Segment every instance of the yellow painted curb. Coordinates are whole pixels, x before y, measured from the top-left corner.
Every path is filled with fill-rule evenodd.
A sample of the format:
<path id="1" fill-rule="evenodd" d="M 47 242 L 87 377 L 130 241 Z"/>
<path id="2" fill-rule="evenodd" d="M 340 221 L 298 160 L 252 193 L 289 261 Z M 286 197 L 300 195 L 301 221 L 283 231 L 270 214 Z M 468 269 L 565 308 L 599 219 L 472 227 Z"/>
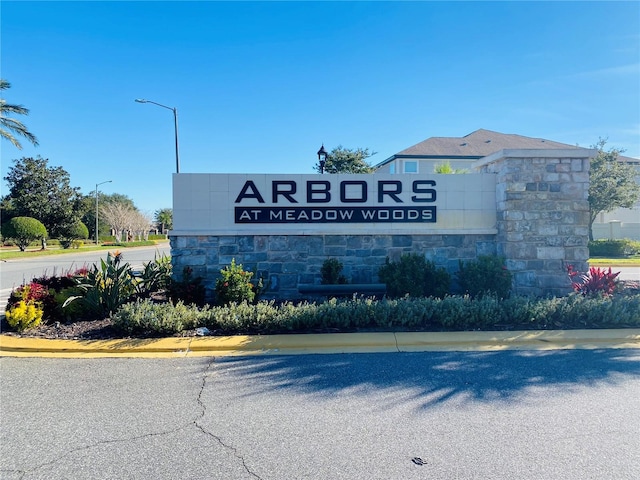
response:
<path id="1" fill-rule="evenodd" d="M 424 333 L 400 332 L 396 333 L 399 351 L 441 351 L 445 350 L 464 351 L 508 350 L 521 349 L 538 350 L 579 348 L 584 349 L 607 348 L 640 348 L 640 329 L 586 329 L 584 330 L 565 330 L 474 332 L 442 332 Z"/>
<path id="2" fill-rule="evenodd" d="M 86 357 L 175 357 L 198 356 L 262 355 L 325 353 L 403 352 L 434 351 L 487 351 L 523 349 L 534 350 L 562 349 L 627 348 L 640 348 L 640 329 L 609 329 L 600 330 L 515 331 L 511 332 L 404 332 L 309 334 L 208 337 L 176 337 L 156 339 L 75 340 L 46 339 L 0 335 L 0 356 L 29 357 L 58 357 L 63 358 Z"/>

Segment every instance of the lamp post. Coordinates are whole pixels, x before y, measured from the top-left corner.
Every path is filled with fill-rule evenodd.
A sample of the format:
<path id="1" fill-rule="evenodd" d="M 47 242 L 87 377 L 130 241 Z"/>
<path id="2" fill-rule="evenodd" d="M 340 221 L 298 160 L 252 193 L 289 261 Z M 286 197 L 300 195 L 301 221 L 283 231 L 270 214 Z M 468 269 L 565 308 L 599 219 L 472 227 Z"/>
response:
<path id="1" fill-rule="evenodd" d="M 176 173 L 180 173 L 179 153 L 178 142 L 178 130 L 177 107 L 171 107 L 152 101 L 144 99 L 135 99 L 135 102 L 140 103 L 149 103 L 168 109 L 172 111 L 174 116 L 175 145 L 176 167 Z"/>
<path id="2" fill-rule="evenodd" d="M 98 184 L 97 182 L 95 191 L 96 199 L 96 205 L 95 226 L 95 232 L 96 246 L 100 245 L 99 244 L 98 215 L 98 186 L 107 183 L 111 183 L 112 181 L 113 180 L 109 180 L 99 183 Z"/>
<path id="3" fill-rule="evenodd" d="M 322 145 L 320 149 L 317 153 L 320 167 L 320 173 L 323 175 L 326 162 L 327 154 L 323 144 Z"/>

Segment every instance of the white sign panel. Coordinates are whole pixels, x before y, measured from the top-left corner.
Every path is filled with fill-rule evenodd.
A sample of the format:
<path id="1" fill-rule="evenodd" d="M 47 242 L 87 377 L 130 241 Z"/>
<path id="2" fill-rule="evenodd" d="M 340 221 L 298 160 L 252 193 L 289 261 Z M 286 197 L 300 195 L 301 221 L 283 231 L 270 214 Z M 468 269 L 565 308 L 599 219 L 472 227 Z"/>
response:
<path id="1" fill-rule="evenodd" d="M 451 233 L 495 233 L 495 176 L 487 174 L 441 175 L 354 175 L 333 174 L 321 175 L 231 174 L 174 174 L 173 235 L 300 234 Z"/>

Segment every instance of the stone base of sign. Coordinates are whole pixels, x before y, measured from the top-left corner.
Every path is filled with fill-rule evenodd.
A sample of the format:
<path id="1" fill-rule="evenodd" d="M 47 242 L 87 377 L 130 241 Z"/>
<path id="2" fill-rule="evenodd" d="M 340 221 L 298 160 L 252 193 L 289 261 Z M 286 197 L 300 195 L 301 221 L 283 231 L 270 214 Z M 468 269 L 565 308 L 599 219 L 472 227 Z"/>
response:
<path id="1" fill-rule="evenodd" d="M 221 270 L 233 260 L 271 282 L 264 297 L 283 300 L 300 298 L 299 285 L 320 284 L 320 272 L 323 262 L 329 258 L 336 258 L 344 264 L 343 273 L 351 283 L 372 284 L 379 282 L 378 271 L 387 258 L 397 261 L 403 253 L 418 253 L 452 273 L 458 270 L 459 261 L 475 260 L 478 256 L 495 254 L 505 257 L 507 267 L 513 274 L 513 293 L 521 295 L 564 295 L 572 291 L 566 268 L 568 263 L 581 272 L 587 270 L 589 214 L 588 196 L 589 180 L 589 158 L 596 154 L 593 150 L 570 149 L 566 150 L 504 150 L 478 161 L 475 166 L 478 172 L 496 176 L 496 234 L 472 232 L 461 228 L 460 233 L 430 231 L 424 234 L 403 234 L 357 235 L 353 234 L 275 235 L 200 235 L 194 232 L 177 232 L 170 236 L 174 274 L 178 279 L 184 267 L 192 267 L 194 275 L 202 277 L 210 295 Z"/>
<path id="2" fill-rule="evenodd" d="M 418 253 L 452 273 L 458 270 L 459 262 L 476 259 L 478 255 L 496 254 L 495 235 L 388 235 L 324 235 L 302 236 L 295 235 L 247 236 L 209 236 L 171 237 L 173 269 L 177 273 L 187 266 L 193 269 L 193 275 L 203 277 L 208 291 L 212 291 L 221 268 L 230 264 L 233 259 L 245 269 L 255 272 L 270 283 L 263 298 L 288 299 L 302 299 L 298 286 L 302 284 L 320 284 L 322 264 L 329 258 L 335 258 L 341 261 L 344 267 L 342 273 L 350 283 L 369 284 L 379 283 L 378 272 L 387 258 L 396 262 L 404 253 Z"/>

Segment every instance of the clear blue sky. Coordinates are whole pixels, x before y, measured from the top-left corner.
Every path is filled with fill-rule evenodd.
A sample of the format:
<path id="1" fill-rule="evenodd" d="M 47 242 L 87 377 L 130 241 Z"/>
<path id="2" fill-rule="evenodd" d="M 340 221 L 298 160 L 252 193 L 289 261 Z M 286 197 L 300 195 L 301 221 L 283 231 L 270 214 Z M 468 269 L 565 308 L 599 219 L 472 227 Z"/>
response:
<path id="1" fill-rule="evenodd" d="M 319 145 L 369 148 L 378 153 L 369 160 L 374 164 L 431 136 L 462 136 L 480 128 L 590 146 L 603 136 L 629 156 L 640 157 L 640 2 L 280 2 L 1 2 L 1 76 L 13 84 L 5 94 L 7 102 L 22 104 L 32 111 L 23 120 L 41 143 L 37 149 L 27 144 L 21 152 L 2 140 L 2 177 L 16 158 L 39 155 L 69 172 L 72 184 L 88 195 L 101 181 L 114 180 L 100 187 L 101 192 L 127 194 L 143 212 L 171 206 L 171 175 L 175 170 L 172 111 L 149 104 L 134 103 L 138 97 L 178 108 L 181 173 L 312 173 Z"/>

